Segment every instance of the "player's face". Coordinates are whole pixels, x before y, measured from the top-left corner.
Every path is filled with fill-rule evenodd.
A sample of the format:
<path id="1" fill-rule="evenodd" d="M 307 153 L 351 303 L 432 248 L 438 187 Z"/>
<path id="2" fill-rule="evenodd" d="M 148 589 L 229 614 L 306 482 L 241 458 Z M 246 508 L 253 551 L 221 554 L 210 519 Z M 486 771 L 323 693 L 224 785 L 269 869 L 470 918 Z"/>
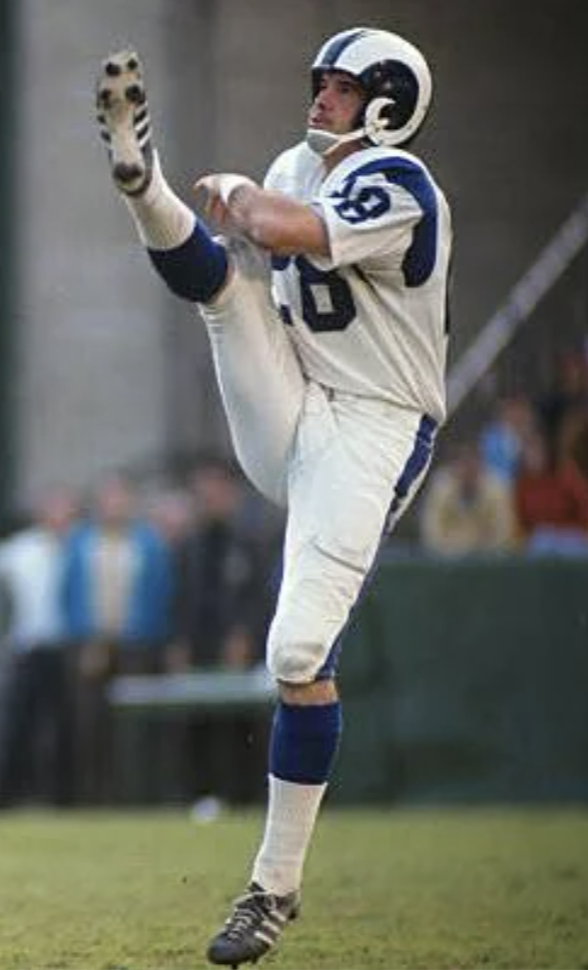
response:
<path id="1" fill-rule="evenodd" d="M 308 121 L 310 127 L 321 129 L 336 134 L 344 134 L 353 130 L 356 125 L 357 117 L 364 102 L 364 95 L 361 86 L 357 80 L 347 73 L 339 71 L 325 71 L 322 75 L 318 92 L 312 104 L 309 112 Z"/>

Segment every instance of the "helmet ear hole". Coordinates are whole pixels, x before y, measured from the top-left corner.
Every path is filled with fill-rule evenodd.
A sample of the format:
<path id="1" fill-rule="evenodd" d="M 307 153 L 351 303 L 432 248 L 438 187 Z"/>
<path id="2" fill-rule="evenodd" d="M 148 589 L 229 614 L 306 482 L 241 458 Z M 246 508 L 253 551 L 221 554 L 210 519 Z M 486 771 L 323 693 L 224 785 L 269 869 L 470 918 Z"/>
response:
<path id="1" fill-rule="evenodd" d="M 385 97 L 378 97 L 372 99 L 366 107 L 364 120 L 365 134 L 373 144 L 386 147 L 390 147 L 395 144 L 397 124 L 395 122 L 396 106 L 393 99 Z"/>

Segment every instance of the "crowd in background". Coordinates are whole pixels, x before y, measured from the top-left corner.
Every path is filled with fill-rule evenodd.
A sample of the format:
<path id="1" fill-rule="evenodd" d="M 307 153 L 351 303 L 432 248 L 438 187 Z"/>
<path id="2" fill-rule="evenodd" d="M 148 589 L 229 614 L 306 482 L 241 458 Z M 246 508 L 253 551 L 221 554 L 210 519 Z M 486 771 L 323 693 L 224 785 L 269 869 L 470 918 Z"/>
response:
<path id="1" fill-rule="evenodd" d="M 588 358 L 583 352 L 571 350 L 562 354 L 556 364 L 553 385 L 535 398 L 520 392 L 499 397 L 494 403 L 493 412 L 471 439 L 453 444 L 447 459 L 437 466 L 425 489 L 421 506 L 420 533 L 423 549 L 441 556 L 499 552 L 577 556 L 588 556 Z"/>
<path id="2" fill-rule="evenodd" d="M 57 805 L 104 804 L 113 800 L 113 718 L 107 690 L 115 675 L 178 673 L 197 670 L 246 670 L 262 662 L 265 635 L 278 585 L 282 518 L 264 519 L 263 505 L 232 465 L 217 456 L 199 460 L 176 486 L 144 491 L 121 473 L 105 475 L 86 498 L 63 486 L 46 490 L 34 501 L 29 520 L 0 542 L 0 607 L 3 615 L 0 660 L 0 809 L 39 798 Z M 449 443 L 449 454 L 439 459 L 422 493 L 418 510 L 419 551 L 440 556 L 499 553 L 588 556 L 588 358 L 582 353 L 568 352 L 559 359 L 552 388 L 534 399 L 520 392 L 499 397 L 474 438 Z M 185 803 L 213 795 L 235 803 L 254 799 L 251 779 L 262 777 L 264 726 L 247 714 L 215 721 L 196 714 L 169 727 L 167 756 L 175 765 L 175 795 Z"/>
<path id="3" fill-rule="evenodd" d="M 107 688 L 116 675 L 171 673 L 211 669 L 245 670 L 259 663 L 275 585 L 276 553 L 271 529 L 261 535 L 247 502 L 249 494 L 242 479 L 224 459 L 208 457 L 191 470 L 183 487 L 144 495 L 126 476 L 111 473 L 98 482 L 88 503 L 65 487 L 51 488 L 37 497 L 30 522 L 0 543 L 0 575 L 5 607 L 3 646 L 4 673 L 0 711 L 0 807 L 8 807 L 38 795 L 58 805 L 108 803 L 113 797 L 113 719 Z M 207 721 L 194 719 L 173 734 L 173 750 L 178 752 L 177 795 L 187 801 L 213 793 L 237 800 L 247 799 L 246 776 L 221 770 L 228 759 L 213 755 L 223 730 L 232 761 L 249 757 L 255 725 L 234 720 L 219 733 Z"/>

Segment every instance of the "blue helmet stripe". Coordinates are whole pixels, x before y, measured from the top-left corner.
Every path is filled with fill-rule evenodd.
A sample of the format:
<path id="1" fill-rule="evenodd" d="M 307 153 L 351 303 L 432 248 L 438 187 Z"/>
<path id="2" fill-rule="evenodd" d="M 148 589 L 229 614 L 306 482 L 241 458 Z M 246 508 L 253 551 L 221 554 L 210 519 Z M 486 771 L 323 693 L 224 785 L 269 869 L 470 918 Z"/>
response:
<path id="1" fill-rule="evenodd" d="M 325 51 L 319 65 L 326 68 L 335 66 L 336 62 L 345 49 L 358 39 L 370 33 L 370 30 L 363 28 L 358 28 L 342 37 L 334 38 Z"/>

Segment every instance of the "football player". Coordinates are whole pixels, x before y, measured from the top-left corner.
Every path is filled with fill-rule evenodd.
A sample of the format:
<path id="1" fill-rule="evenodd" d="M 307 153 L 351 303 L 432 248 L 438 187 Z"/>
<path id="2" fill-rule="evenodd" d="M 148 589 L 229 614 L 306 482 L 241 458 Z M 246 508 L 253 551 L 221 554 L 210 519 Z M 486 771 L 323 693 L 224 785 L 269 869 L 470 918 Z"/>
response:
<path id="1" fill-rule="evenodd" d="M 298 914 L 304 862 L 341 734 L 341 708 L 335 681 L 341 638 L 373 568 L 383 539 L 410 503 L 429 468 L 437 429 L 444 419 L 448 270 L 451 246 L 450 215 L 446 199 L 425 164 L 407 149 L 427 117 L 432 92 L 431 71 L 419 50 L 400 36 L 380 29 L 358 28 L 340 32 L 322 44 L 311 70 L 311 100 L 306 137 L 271 163 L 263 188 L 245 176 L 228 173 L 204 176 L 195 185 L 205 198 L 205 213 L 222 232 L 217 238 L 168 185 L 153 145 L 142 68 L 136 53 L 124 51 L 106 59 L 97 89 L 98 115 L 116 185 L 123 194 L 154 266 L 174 293 L 197 304 L 208 329 L 216 373 L 237 456 L 248 476 L 264 495 L 287 508 L 283 580 L 267 643 L 267 661 L 279 691 L 269 751 L 269 790 L 265 832 L 246 888 L 207 950 L 210 962 L 234 966 L 256 960 L 275 944 L 286 924 Z"/>

